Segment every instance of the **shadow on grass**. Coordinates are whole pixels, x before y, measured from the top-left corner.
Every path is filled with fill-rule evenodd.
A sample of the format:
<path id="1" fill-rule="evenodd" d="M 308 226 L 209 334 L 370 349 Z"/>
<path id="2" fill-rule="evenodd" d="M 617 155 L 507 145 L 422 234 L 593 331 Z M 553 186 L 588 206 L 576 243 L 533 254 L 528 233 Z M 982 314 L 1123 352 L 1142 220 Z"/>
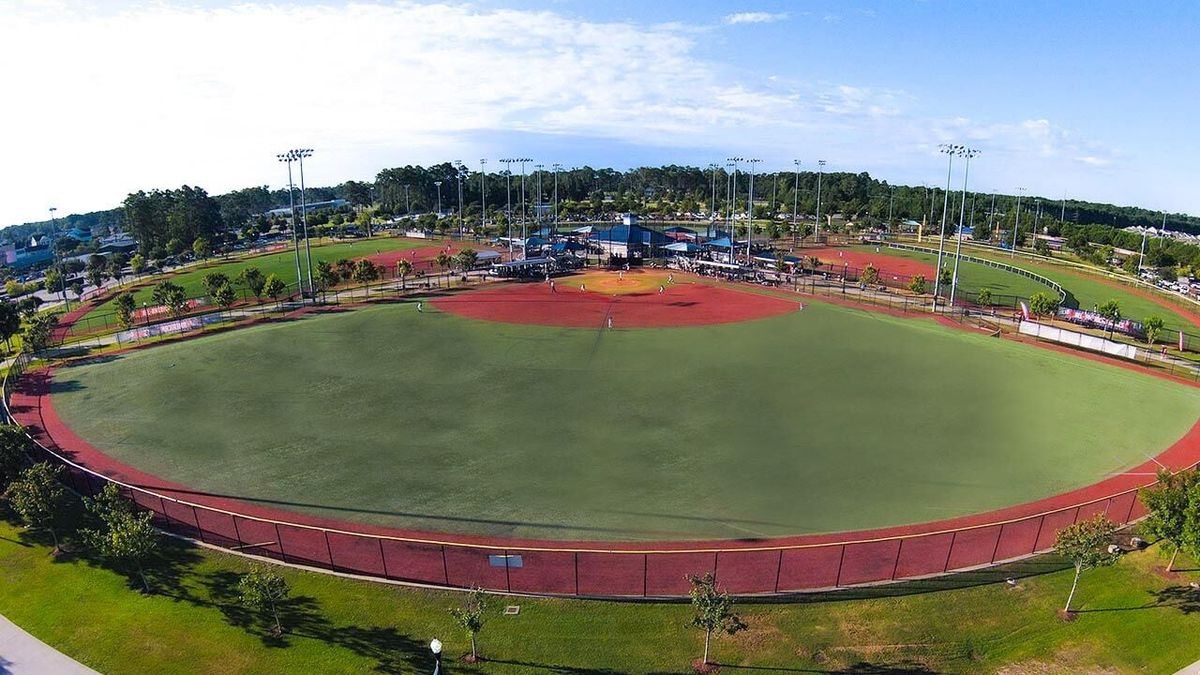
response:
<path id="1" fill-rule="evenodd" d="M 324 615 L 317 600 L 309 596 L 297 596 L 289 598 L 278 605 L 279 618 L 284 631 L 277 635 L 273 632 L 274 620 L 269 613 L 249 609 L 240 603 L 238 585 L 241 575 L 225 570 L 203 575 L 200 580 L 206 589 L 212 605 L 216 607 L 230 624 L 259 636 L 264 646 L 270 648 L 288 648 L 295 638 L 311 639 L 345 649 L 357 655 L 374 660 L 376 672 L 394 673 L 407 672 L 428 666 L 429 652 L 423 640 L 417 640 L 400 633 L 394 627 L 376 626 L 335 625 Z"/>
<path id="2" fill-rule="evenodd" d="M 1185 614 L 1200 612 L 1200 588 L 1194 588 L 1190 586 L 1172 586 L 1153 593 L 1156 602 L 1153 606 L 1159 606 L 1175 608 Z"/>

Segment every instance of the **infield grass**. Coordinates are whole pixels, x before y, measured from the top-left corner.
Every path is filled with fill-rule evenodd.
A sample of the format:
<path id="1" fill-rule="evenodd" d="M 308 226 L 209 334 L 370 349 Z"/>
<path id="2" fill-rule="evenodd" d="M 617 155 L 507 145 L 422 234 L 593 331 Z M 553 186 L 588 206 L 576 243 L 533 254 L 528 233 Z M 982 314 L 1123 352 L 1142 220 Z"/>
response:
<path id="1" fill-rule="evenodd" d="M 813 302 L 800 312 L 752 322 L 685 328 L 599 331 L 477 321 L 398 304 L 261 326 L 118 356 L 110 362 L 65 368 L 58 373 L 53 402 L 66 422 L 91 442 L 128 464 L 191 487 L 272 502 L 319 515 L 428 530 L 561 539 L 642 539 L 767 536 L 857 529 L 927 521 L 1003 507 L 1084 486 L 1144 461 L 1182 436 L 1196 420 L 1200 391 L 1114 366 L 914 320 Z"/>

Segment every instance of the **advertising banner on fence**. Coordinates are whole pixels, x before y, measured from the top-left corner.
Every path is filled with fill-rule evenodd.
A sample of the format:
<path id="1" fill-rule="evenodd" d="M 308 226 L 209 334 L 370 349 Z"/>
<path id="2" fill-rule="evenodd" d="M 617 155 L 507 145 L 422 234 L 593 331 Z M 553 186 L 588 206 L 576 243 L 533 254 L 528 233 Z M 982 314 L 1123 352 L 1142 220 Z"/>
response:
<path id="1" fill-rule="evenodd" d="M 1028 321 L 1021 321 L 1019 327 L 1019 333 L 1055 342 L 1130 359 L 1136 359 L 1139 351 L 1136 346 L 1114 342 L 1103 338 L 1083 334 L 1037 323 Z"/>
<path id="2" fill-rule="evenodd" d="M 199 317 L 192 317 L 141 327 L 137 327 L 118 333 L 117 338 L 118 343 L 132 342 L 155 336 L 183 333 L 199 329 L 205 325 L 222 320 L 220 314 L 211 314 Z"/>

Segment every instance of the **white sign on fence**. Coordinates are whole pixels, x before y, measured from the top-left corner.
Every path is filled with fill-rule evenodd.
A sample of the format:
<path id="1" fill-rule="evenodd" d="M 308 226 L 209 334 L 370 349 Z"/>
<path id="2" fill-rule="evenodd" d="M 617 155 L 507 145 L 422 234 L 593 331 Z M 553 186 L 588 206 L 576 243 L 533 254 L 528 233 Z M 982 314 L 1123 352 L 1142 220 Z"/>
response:
<path id="1" fill-rule="evenodd" d="M 1019 333 L 1055 342 L 1133 360 L 1137 359 L 1139 348 L 1133 345 L 1118 343 L 1107 339 L 1075 332 L 1030 321 L 1021 320 L 1019 327 Z"/>

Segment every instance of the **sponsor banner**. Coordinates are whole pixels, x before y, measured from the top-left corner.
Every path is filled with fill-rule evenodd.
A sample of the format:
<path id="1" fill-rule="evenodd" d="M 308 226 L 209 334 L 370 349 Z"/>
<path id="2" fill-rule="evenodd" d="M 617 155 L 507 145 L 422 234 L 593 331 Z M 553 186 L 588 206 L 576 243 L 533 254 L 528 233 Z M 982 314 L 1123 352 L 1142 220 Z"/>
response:
<path id="1" fill-rule="evenodd" d="M 267 246 L 252 248 L 248 253 L 255 254 L 281 251 L 290 249 L 288 243 L 276 243 Z"/>
<path id="2" fill-rule="evenodd" d="M 138 320 L 150 320 L 169 315 L 170 311 L 166 306 L 159 305 L 135 309 L 133 313 L 133 317 Z M 202 298 L 187 300 L 185 311 L 189 312 L 204 306 L 207 302 Z"/>
<path id="3" fill-rule="evenodd" d="M 1140 322 L 1122 319 L 1114 323 L 1096 312 L 1078 309 L 1060 308 L 1057 313 L 1058 318 L 1075 324 L 1091 328 L 1098 328 L 1106 330 L 1112 330 L 1136 337 L 1140 337 L 1144 334 Z"/>
<path id="4" fill-rule="evenodd" d="M 184 333 L 199 329 L 205 325 L 218 322 L 222 317 L 220 313 L 196 317 L 191 317 L 140 327 L 136 327 L 117 334 L 118 343 L 131 342 L 162 335 Z"/>

